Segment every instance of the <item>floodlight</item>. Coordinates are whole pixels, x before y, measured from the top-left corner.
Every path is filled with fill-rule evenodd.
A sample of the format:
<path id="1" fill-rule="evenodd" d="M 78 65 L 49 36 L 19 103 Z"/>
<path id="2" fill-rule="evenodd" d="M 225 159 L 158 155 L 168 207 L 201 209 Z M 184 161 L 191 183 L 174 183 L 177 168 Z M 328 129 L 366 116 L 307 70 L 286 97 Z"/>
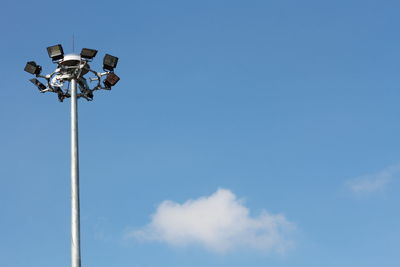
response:
<path id="1" fill-rule="evenodd" d="M 46 86 L 38 80 L 35 78 L 29 80 L 40 90 L 42 90 L 46 89 Z"/>
<path id="2" fill-rule="evenodd" d="M 115 73 L 109 73 L 104 81 L 104 85 L 108 88 L 110 88 L 116 84 L 120 79 Z"/>
<path id="3" fill-rule="evenodd" d="M 60 44 L 52 46 L 48 47 L 47 48 L 47 49 L 49 57 L 51 57 L 53 61 L 55 61 L 63 58 L 64 54 L 62 46 Z"/>
<path id="4" fill-rule="evenodd" d="M 87 48 L 83 48 L 80 53 L 81 57 L 87 59 L 91 59 L 95 57 L 97 53 L 97 50 Z"/>
<path id="5" fill-rule="evenodd" d="M 24 70 L 29 73 L 36 75 L 40 74 L 42 69 L 41 66 L 37 65 L 34 61 L 30 61 L 28 62 L 27 62 L 25 67 Z"/>
<path id="6" fill-rule="evenodd" d="M 118 61 L 118 57 L 115 57 L 108 54 L 107 53 L 104 57 L 103 62 L 103 69 L 106 70 L 113 71 L 114 69 L 117 65 Z"/>

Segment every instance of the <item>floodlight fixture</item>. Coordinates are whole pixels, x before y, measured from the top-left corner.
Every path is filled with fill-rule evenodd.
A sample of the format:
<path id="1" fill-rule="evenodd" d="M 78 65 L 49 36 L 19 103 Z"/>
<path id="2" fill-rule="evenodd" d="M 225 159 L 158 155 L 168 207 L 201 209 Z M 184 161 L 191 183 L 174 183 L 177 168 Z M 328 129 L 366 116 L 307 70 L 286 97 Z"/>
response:
<path id="1" fill-rule="evenodd" d="M 47 87 L 45 85 L 35 78 L 29 80 L 41 91 L 46 89 Z"/>
<path id="2" fill-rule="evenodd" d="M 30 62 L 27 62 L 25 67 L 24 70 L 29 73 L 36 75 L 39 75 L 41 73 L 42 67 L 36 64 L 36 62 L 32 61 L 28 61 Z"/>
<path id="3" fill-rule="evenodd" d="M 109 73 L 104 81 L 104 85 L 108 88 L 112 88 L 111 87 L 117 84 L 117 82 L 121 79 L 114 73 Z"/>
<path id="4" fill-rule="evenodd" d="M 107 53 L 104 57 L 103 62 L 103 68 L 104 70 L 113 71 L 115 67 L 116 68 L 118 61 L 118 57 L 113 56 L 108 54 Z"/>
<path id="5" fill-rule="evenodd" d="M 61 45 L 59 44 L 53 46 L 47 47 L 48 54 L 50 58 L 52 58 L 53 61 L 56 61 L 62 59 L 64 55 L 63 49 Z"/>
<path id="6" fill-rule="evenodd" d="M 93 59 L 96 55 L 98 51 L 94 49 L 84 48 L 82 49 L 80 54 L 82 58 L 89 59 Z"/>

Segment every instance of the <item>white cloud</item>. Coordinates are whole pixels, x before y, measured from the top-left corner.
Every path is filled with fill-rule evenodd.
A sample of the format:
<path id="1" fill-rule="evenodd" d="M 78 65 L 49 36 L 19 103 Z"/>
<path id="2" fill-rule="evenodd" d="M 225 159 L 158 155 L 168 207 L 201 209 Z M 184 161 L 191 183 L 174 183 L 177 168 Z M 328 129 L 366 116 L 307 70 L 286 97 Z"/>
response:
<path id="1" fill-rule="evenodd" d="M 377 173 L 364 175 L 350 180 L 346 182 L 346 185 L 351 192 L 358 194 L 366 194 L 384 191 L 388 185 L 400 171 L 400 165 L 394 165 L 386 168 Z"/>
<path id="2" fill-rule="evenodd" d="M 292 242 L 289 237 L 290 232 L 295 228 L 294 224 L 289 222 L 284 216 L 280 214 L 274 215 L 264 211 L 257 217 L 250 217 L 248 208 L 243 205 L 243 201 L 237 199 L 235 195 L 229 190 L 224 189 L 220 189 L 209 196 L 187 201 L 182 204 L 170 201 L 165 201 L 160 204 L 153 215 L 150 223 L 142 229 L 129 233 L 130 236 L 138 239 L 163 242 L 175 246 L 185 246 L 194 244 L 198 244 L 203 246 L 210 250 L 217 252 L 223 252 L 237 248 L 247 248 L 258 249 L 267 252 L 275 252 L 282 253 L 292 246 Z"/>

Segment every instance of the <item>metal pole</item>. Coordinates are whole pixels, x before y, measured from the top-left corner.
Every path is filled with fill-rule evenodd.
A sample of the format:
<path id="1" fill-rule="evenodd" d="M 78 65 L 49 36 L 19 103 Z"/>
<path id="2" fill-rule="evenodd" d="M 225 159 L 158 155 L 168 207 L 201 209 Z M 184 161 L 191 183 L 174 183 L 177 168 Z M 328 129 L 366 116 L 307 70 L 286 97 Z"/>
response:
<path id="1" fill-rule="evenodd" d="M 71 79 L 71 267 L 81 267 L 80 244 L 80 220 L 79 187 L 79 164 L 78 141 L 78 128 L 77 105 L 77 82 L 75 78 Z"/>
<path id="2" fill-rule="evenodd" d="M 27 72 L 37 77 L 29 80 L 38 88 L 41 93 L 50 92 L 56 93 L 61 103 L 66 98 L 71 97 L 71 267 L 81 267 L 80 234 L 80 211 L 79 188 L 79 159 L 78 136 L 78 120 L 77 101 L 78 97 L 82 97 L 89 101 L 93 100 L 93 92 L 97 90 L 110 90 L 120 79 L 114 72 L 115 67 L 117 66 L 118 58 L 107 54 L 103 58 L 103 68 L 104 72 L 100 73 L 91 69 L 88 63 L 96 56 L 98 50 L 84 48 L 80 54 L 70 54 L 64 55 L 62 47 L 60 44 L 48 47 L 47 48 L 50 57 L 57 67 L 51 74 L 43 75 L 41 73 L 42 68 L 33 61 L 28 61 L 24 69 Z M 94 87 L 90 88 L 84 75 L 88 73 L 89 81 L 98 81 Z M 77 81 L 79 78 L 79 84 L 80 94 L 77 93 Z M 46 84 L 41 83 L 37 78 L 44 79 Z M 74 35 L 73 37 L 73 52 L 74 50 Z M 68 81 L 69 88 L 66 87 Z"/>

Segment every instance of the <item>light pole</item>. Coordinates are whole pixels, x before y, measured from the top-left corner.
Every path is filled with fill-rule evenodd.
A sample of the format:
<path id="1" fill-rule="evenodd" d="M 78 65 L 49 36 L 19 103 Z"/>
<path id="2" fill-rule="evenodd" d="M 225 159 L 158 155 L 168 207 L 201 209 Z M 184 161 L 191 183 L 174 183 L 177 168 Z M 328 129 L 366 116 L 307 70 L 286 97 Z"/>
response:
<path id="1" fill-rule="evenodd" d="M 91 49 L 83 48 L 80 54 L 72 54 L 64 55 L 62 46 L 59 44 L 47 48 L 49 56 L 57 66 L 55 70 L 51 73 L 46 75 L 41 75 L 42 67 L 33 61 L 27 62 L 24 70 L 36 76 L 37 77 L 29 80 L 38 88 L 41 93 L 50 92 L 56 93 L 60 102 L 67 98 L 71 98 L 71 267 L 81 267 L 80 242 L 80 212 L 79 189 L 79 159 L 78 136 L 78 122 L 77 99 L 82 97 L 89 101 L 93 100 L 93 92 L 97 90 L 110 90 L 120 79 L 114 72 L 114 68 L 117 66 L 118 58 L 107 54 L 103 58 L 103 68 L 104 72 L 96 72 L 91 69 L 89 63 L 97 55 L 97 50 Z M 88 78 L 90 82 L 97 82 L 91 89 L 84 75 L 93 76 Z M 46 81 L 46 85 L 39 81 L 37 78 L 41 78 Z M 77 92 L 77 87 L 79 87 L 80 93 Z"/>

